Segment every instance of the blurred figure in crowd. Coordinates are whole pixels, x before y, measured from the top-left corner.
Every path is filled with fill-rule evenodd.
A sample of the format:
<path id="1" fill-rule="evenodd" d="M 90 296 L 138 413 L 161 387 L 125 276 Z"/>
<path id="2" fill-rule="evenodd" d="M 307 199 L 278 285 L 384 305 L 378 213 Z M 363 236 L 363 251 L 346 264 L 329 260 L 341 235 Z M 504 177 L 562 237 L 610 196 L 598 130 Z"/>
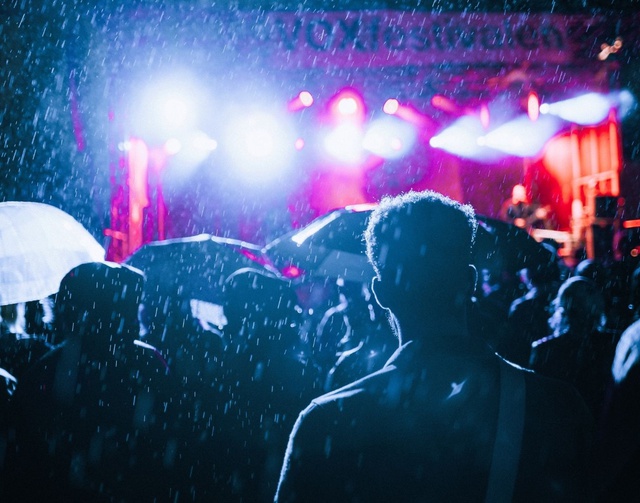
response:
<path id="1" fill-rule="evenodd" d="M 528 367 L 532 343 L 548 335 L 550 331 L 548 323 L 549 309 L 560 285 L 561 271 L 556 259 L 555 251 L 551 255 L 553 260 L 524 269 L 521 274 L 528 291 L 522 296 L 512 302 L 508 313 L 506 333 L 501 343 L 496 349 L 501 356 L 522 367 Z"/>
<path id="2" fill-rule="evenodd" d="M 189 388 L 196 389 L 202 386 L 209 387 L 214 386 L 224 348 L 223 333 L 207 324 L 206 328 L 193 314 L 190 298 L 184 296 L 181 288 L 177 287 L 171 291 L 156 287 L 151 291 L 144 289 L 140 314 L 141 324 L 141 338 L 159 351 L 169 366 L 174 377 Z"/>
<path id="3" fill-rule="evenodd" d="M 214 423 L 221 439 L 215 444 L 217 491 L 212 495 L 215 501 L 267 501 L 273 498 L 289 433 L 299 412 L 310 400 L 321 392 L 321 381 L 319 371 L 301 349 L 299 330 L 301 311 L 294 291 L 288 282 L 260 270 L 245 268 L 235 272 L 226 280 L 224 313 L 228 323 L 224 328 L 228 343 L 222 363 L 222 393 L 217 405 L 219 411 Z"/>
<path id="4" fill-rule="evenodd" d="M 166 365 L 151 346 L 136 343 L 140 331 L 138 312 L 144 277 L 138 270 L 111 263 L 87 263 L 74 268 L 63 278 L 55 302 L 55 330 L 63 335 L 64 342 L 39 360 L 20 380 L 13 400 L 14 412 L 12 419 L 16 434 L 16 458 L 10 473 L 12 483 L 7 485 L 6 500 L 27 501 L 150 501 L 153 497 L 170 499 L 172 488 L 177 486 L 172 468 L 175 462 L 171 451 L 174 419 L 172 401 L 175 389 L 171 384 Z"/>
<path id="5" fill-rule="evenodd" d="M 606 398 L 599 420 L 599 425 L 594 459 L 593 474 L 597 482 L 599 500 L 604 502 L 635 501 L 640 493 L 640 479 L 638 475 L 640 468 L 640 410 L 640 320 L 636 320 L 622 334 L 615 350 Z"/>
<path id="6" fill-rule="evenodd" d="M 37 329 L 32 324 L 28 324 L 25 315 L 25 303 L 0 306 L 0 367 L 7 371 L 17 379 L 21 378 L 28 369 L 41 357 L 50 350 L 53 346 L 49 344 L 43 334 L 35 331 L 26 331 Z"/>
<path id="7" fill-rule="evenodd" d="M 553 228 L 550 219 L 549 207 L 541 206 L 530 201 L 526 187 L 521 184 L 515 184 L 512 189 L 512 196 L 503 203 L 499 213 L 499 218 L 504 221 L 524 229 L 539 228 Z"/>
<path id="8" fill-rule="evenodd" d="M 626 265 L 622 262 L 616 262 L 605 265 L 602 260 L 586 258 L 579 262 L 574 269 L 572 275 L 588 278 L 593 282 L 602 294 L 605 305 L 606 325 L 604 329 L 609 332 L 612 338 L 617 340 L 622 332 L 630 323 L 628 308 L 629 274 L 626 269 Z"/>
<path id="9" fill-rule="evenodd" d="M 563 282 L 552 304 L 553 311 L 549 320 L 551 334 L 532 343 L 531 355 L 529 365 L 536 372 L 572 383 L 580 392 L 596 417 L 601 407 L 615 348 L 614 342 L 603 331 L 606 322 L 604 300 L 599 290 L 591 280 L 580 276 L 573 276 Z"/>

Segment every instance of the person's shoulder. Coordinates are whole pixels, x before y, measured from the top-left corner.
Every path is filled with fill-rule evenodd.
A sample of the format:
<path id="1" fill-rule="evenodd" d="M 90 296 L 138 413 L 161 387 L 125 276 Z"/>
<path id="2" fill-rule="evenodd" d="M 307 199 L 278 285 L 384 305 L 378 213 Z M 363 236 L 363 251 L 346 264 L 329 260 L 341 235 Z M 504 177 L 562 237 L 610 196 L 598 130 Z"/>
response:
<path id="1" fill-rule="evenodd" d="M 369 396 L 374 396 L 379 389 L 384 385 L 393 369 L 393 367 L 386 367 L 342 387 L 324 394 L 314 399 L 311 404 L 321 407 L 327 407 L 333 405 L 340 404 L 348 400 L 352 400 L 357 398 L 363 399 Z"/>
<path id="2" fill-rule="evenodd" d="M 125 346 L 126 350 L 123 353 L 124 364 L 131 369 L 135 369 L 139 374 L 139 376 L 148 379 L 155 379 L 168 380 L 171 374 L 171 370 L 170 366 L 159 349 L 154 346 L 139 340 L 135 340 Z"/>
<path id="3" fill-rule="evenodd" d="M 50 393 L 52 389 L 49 385 L 53 382 L 63 350 L 63 343 L 48 351 L 30 366 L 20 378 L 13 399 L 15 401 L 19 401 L 24 399 L 35 400 L 42 396 Z"/>
<path id="4" fill-rule="evenodd" d="M 527 401 L 530 406 L 528 410 L 534 410 L 539 417 L 548 416 L 551 421 L 592 421 L 583 398 L 574 386 L 565 381 L 526 370 L 525 375 L 527 390 Z"/>
<path id="5" fill-rule="evenodd" d="M 47 346 L 47 349 L 42 356 L 39 357 L 30 367 L 25 374 L 25 376 L 38 373 L 50 371 L 50 370 L 55 368 L 62 354 L 65 344 L 63 343 L 56 346 Z"/>
<path id="6" fill-rule="evenodd" d="M 316 422 L 330 421 L 338 414 L 343 418 L 356 412 L 371 411 L 373 407 L 377 406 L 384 395 L 384 391 L 395 372 L 395 366 L 386 366 L 379 370 L 342 387 L 314 398 L 304 410 L 299 414 L 299 421 Z"/>

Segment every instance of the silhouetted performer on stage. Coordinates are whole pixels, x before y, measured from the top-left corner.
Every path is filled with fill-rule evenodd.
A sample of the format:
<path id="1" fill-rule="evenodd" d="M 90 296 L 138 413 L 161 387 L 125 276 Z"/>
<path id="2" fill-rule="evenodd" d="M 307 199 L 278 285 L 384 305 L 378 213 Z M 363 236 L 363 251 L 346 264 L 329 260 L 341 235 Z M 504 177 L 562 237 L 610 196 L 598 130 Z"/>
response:
<path id="1" fill-rule="evenodd" d="M 504 221 L 524 229 L 541 228 L 552 228 L 553 226 L 550 217 L 550 208 L 530 201 L 524 185 L 516 184 L 512 190 L 512 196 L 503 203 L 499 214 L 499 218 Z"/>
<path id="2" fill-rule="evenodd" d="M 573 388 L 563 382 L 544 378 L 510 365 L 495 355 L 481 339 L 469 335 L 465 310 L 474 289 L 475 269 L 469 265 L 476 224 L 473 209 L 434 192 L 428 191 L 383 199 L 370 218 L 366 234 L 368 256 L 375 270 L 374 290 L 379 303 L 388 309 L 399 341 L 399 348 L 381 370 L 316 399 L 301 414 L 292 431 L 283 466 L 276 502 L 300 501 L 584 501 L 589 495 L 583 476 L 591 432 L 591 418 L 582 399 Z"/>

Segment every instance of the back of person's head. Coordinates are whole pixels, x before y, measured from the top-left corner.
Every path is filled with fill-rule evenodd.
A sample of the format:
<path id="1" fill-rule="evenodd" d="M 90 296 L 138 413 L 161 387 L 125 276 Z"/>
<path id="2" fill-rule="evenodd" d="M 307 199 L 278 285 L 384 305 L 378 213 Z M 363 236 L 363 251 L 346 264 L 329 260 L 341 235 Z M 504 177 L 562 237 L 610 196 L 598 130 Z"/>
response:
<path id="1" fill-rule="evenodd" d="M 550 321 L 551 326 L 557 336 L 567 332 L 578 334 L 583 333 L 589 333 L 600 329 L 604 326 L 605 318 L 605 302 L 601 292 L 592 280 L 579 276 L 572 276 L 563 282 L 553 303 L 555 311 Z"/>
<path id="2" fill-rule="evenodd" d="M 224 312 L 228 322 L 227 328 L 231 333 L 231 337 L 235 336 L 243 327 L 251 331 L 284 331 L 288 327 L 296 326 L 299 321 L 299 313 L 297 309 L 297 297 L 287 281 L 265 271 L 252 268 L 244 268 L 235 272 L 226 280 Z"/>
<path id="3" fill-rule="evenodd" d="M 473 208 L 433 191 L 416 192 L 412 191 L 395 197 L 385 197 L 371 214 L 365 234 L 368 259 L 373 266 L 377 277 L 385 288 L 391 288 L 400 293 L 414 296 L 418 295 L 440 301 L 449 302 L 464 290 L 466 295 L 469 286 L 471 255 L 477 224 Z"/>
<path id="4" fill-rule="evenodd" d="M 526 275 L 529 281 L 535 286 L 559 282 L 561 279 L 562 272 L 558 258 L 557 251 L 552 246 L 547 243 L 541 243 L 540 247 L 544 248 L 544 253 L 540 253 L 541 259 L 536 265 L 526 268 Z"/>
<path id="5" fill-rule="evenodd" d="M 139 270 L 127 266 L 109 262 L 92 262 L 77 266 L 67 273 L 61 282 L 59 291 L 56 295 L 54 309 L 56 330 L 63 331 L 63 336 L 87 336 L 91 343 L 106 343 L 137 338 L 139 331 L 138 312 L 143 288 L 144 276 Z M 98 332 L 106 337 L 92 337 Z"/>
<path id="6" fill-rule="evenodd" d="M 574 269 L 573 274 L 575 276 L 579 276 L 587 278 L 593 281 L 600 288 L 604 287 L 607 275 L 605 267 L 599 262 L 593 259 L 584 259 L 578 263 Z"/>
<path id="7" fill-rule="evenodd" d="M 636 320 L 624 330 L 617 344 L 614 359 L 612 365 L 612 374 L 615 381 L 618 384 L 628 380 L 631 374 L 637 375 L 640 370 L 640 320 Z M 636 383 L 640 381 L 636 378 Z"/>

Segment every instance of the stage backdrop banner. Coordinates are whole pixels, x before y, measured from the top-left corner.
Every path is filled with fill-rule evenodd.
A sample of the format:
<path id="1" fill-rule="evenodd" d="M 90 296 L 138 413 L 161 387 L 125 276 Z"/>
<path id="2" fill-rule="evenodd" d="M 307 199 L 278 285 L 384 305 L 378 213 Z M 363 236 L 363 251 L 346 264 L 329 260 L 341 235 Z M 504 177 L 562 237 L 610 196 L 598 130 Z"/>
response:
<path id="1" fill-rule="evenodd" d="M 613 43 L 610 18 L 604 15 L 567 15 L 543 13 L 522 14 L 408 12 L 389 10 L 309 12 L 223 12 L 204 9 L 190 12 L 170 13 L 150 10 L 126 19 L 115 17 L 110 20 L 111 28 L 139 29 L 143 26 L 154 26 L 153 38 L 139 33 L 134 38 L 141 43 L 153 39 L 157 42 L 174 43 L 182 38 L 193 37 L 194 46 L 205 44 L 245 61 L 270 61 L 277 69 L 332 68 L 369 68 L 414 65 L 430 65 L 448 63 L 508 63 L 528 61 L 562 64 L 596 59 L 602 42 Z"/>
<path id="2" fill-rule="evenodd" d="M 449 14 L 409 13 L 393 11 L 350 11 L 321 13 L 268 13 L 257 18 L 240 15 L 239 24 L 231 27 L 236 36 L 232 40 L 240 50 L 258 43 L 264 54 L 272 54 L 278 64 L 300 68 L 335 67 L 375 67 L 446 63 L 453 59 L 458 63 L 542 60 L 551 63 L 564 63 L 580 57 L 590 57 L 584 51 L 584 34 L 599 24 L 597 18 L 589 17 L 587 27 L 582 20 L 548 14 Z"/>

